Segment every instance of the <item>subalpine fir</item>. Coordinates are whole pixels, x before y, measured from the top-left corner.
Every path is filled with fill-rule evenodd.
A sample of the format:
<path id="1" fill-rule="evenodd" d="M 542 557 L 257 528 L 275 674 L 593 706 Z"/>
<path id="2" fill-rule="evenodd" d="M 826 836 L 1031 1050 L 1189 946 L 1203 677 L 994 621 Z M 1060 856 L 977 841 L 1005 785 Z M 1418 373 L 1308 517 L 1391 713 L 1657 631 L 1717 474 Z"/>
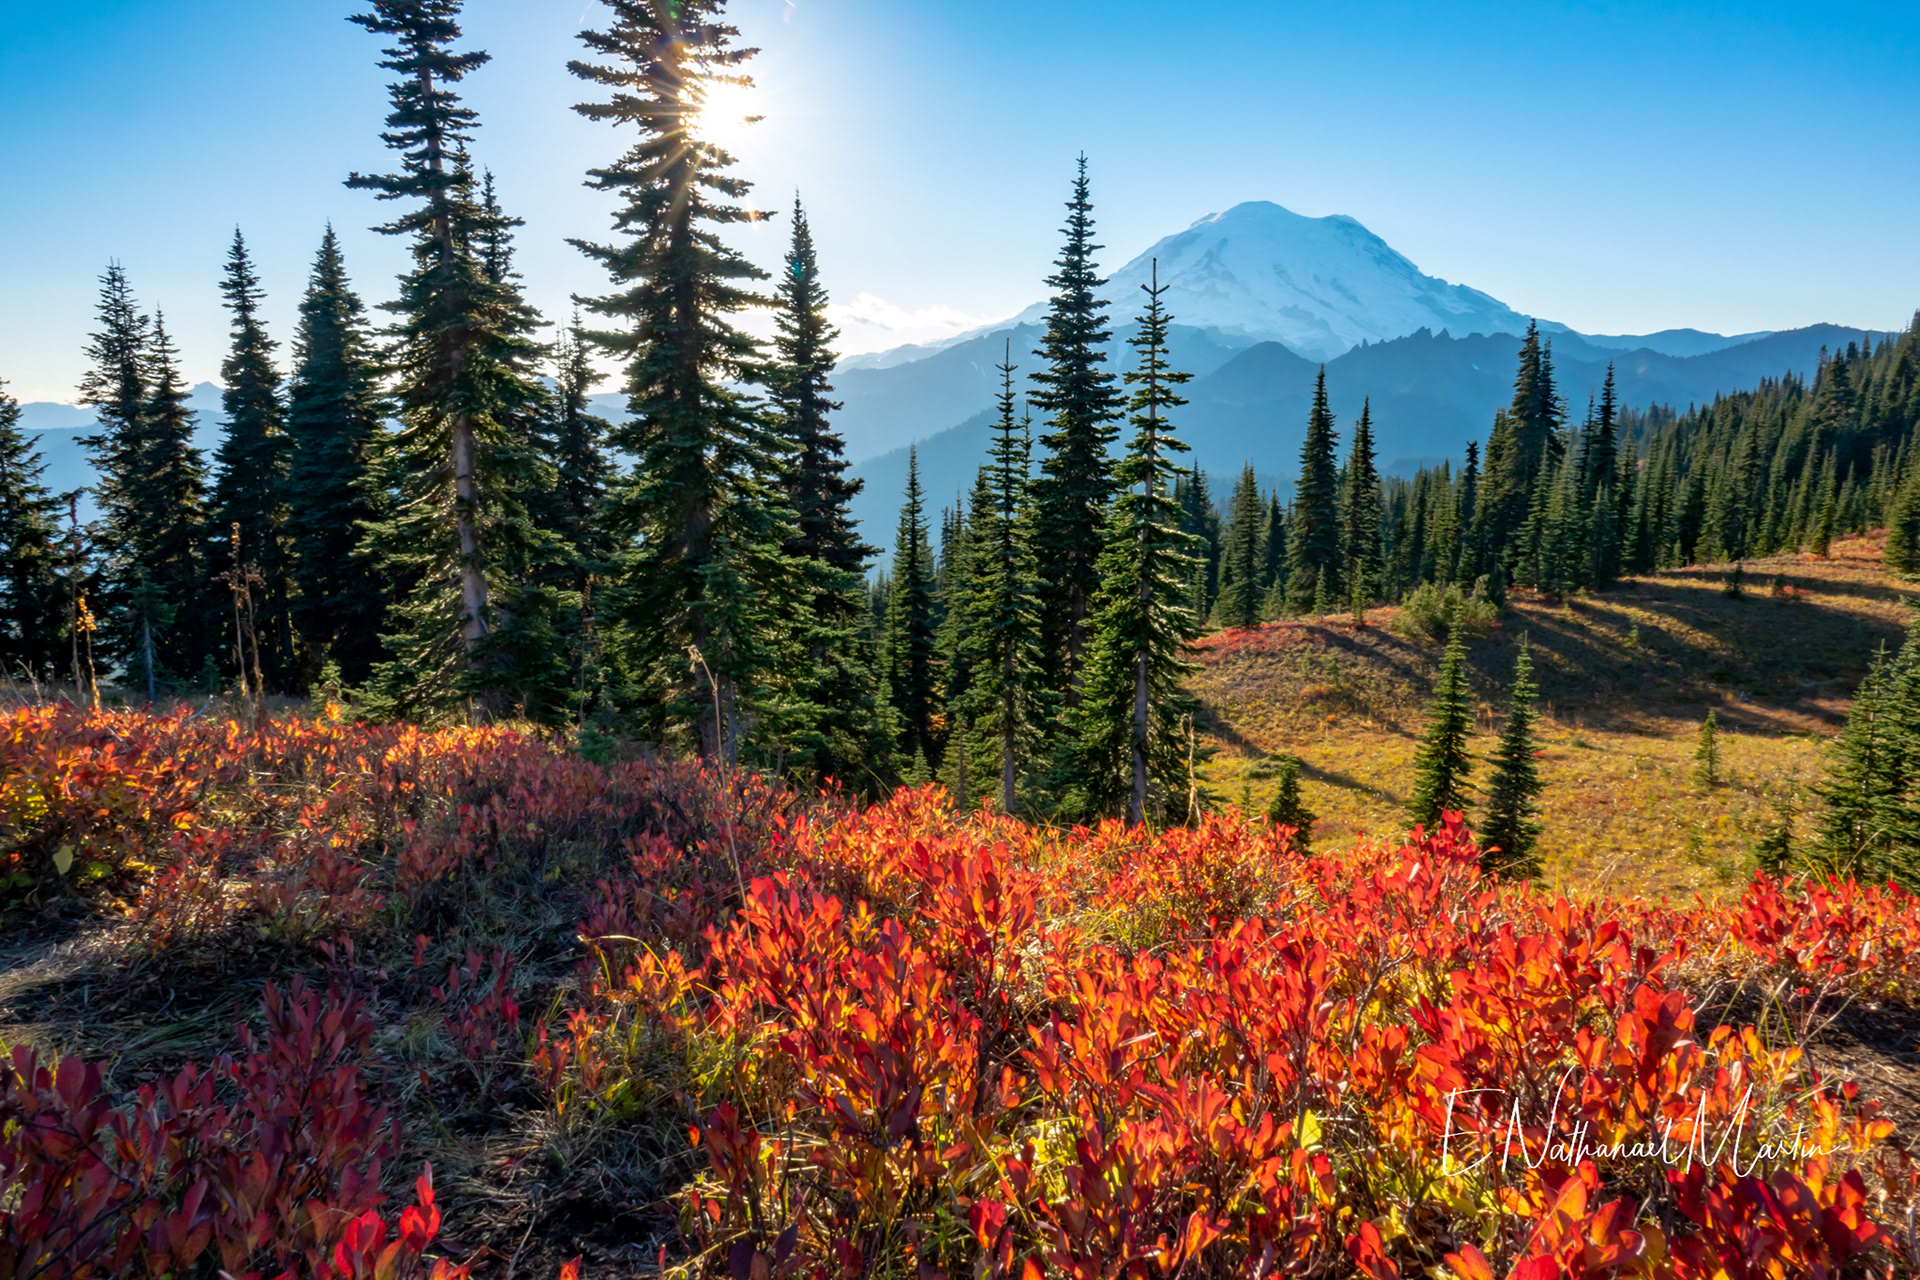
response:
<path id="1" fill-rule="evenodd" d="M 1492 761 L 1493 770 L 1488 787 L 1486 813 L 1477 835 L 1483 850 L 1483 869 L 1503 875 L 1528 878 L 1541 874 L 1536 848 L 1540 831 L 1538 798 L 1543 790 L 1536 763 L 1537 747 L 1533 736 L 1535 691 L 1528 640 L 1523 634 L 1517 647 L 1507 715 Z"/>
<path id="2" fill-rule="evenodd" d="M 285 692 L 298 686 L 291 612 L 292 574 L 287 483 L 291 450 L 274 353 L 279 345 L 268 337 L 258 311 L 265 298 L 240 230 L 236 229 L 221 290 L 231 315 L 232 336 L 230 352 L 222 366 L 224 427 L 216 453 L 209 555 L 216 574 L 231 572 L 237 564 L 247 567 L 259 661 L 269 689 Z M 231 649 L 234 637 L 229 636 L 221 648 Z M 232 540 L 238 531 L 237 553 Z"/>
<path id="3" fill-rule="evenodd" d="M 861 538 L 849 508 L 865 482 L 848 476 L 843 441 L 830 418 L 841 406 L 831 398 L 837 334 L 827 317 L 828 299 L 806 213 L 797 196 L 793 208 L 790 244 L 777 285 L 775 356 L 768 388 L 789 452 L 784 491 L 796 521 L 785 551 L 808 577 L 802 625 L 810 675 L 798 694 L 807 716 L 807 740 L 799 761 L 817 773 L 871 789 L 876 776 L 867 758 L 874 731 L 873 650 L 862 625 L 866 565 L 878 551 Z"/>
<path id="4" fill-rule="evenodd" d="M 1378 589 L 1382 555 L 1382 517 L 1379 476 L 1373 439 L 1369 396 L 1356 422 L 1348 458 L 1341 477 L 1342 489 L 1339 506 L 1341 518 L 1341 549 L 1344 562 L 1343 580 L 1348 584 L 1350 597 L 1371 601 Z"/>
<path id="5" fill-rule="evenodd" d="M 293 579 L 292 618 L 308 657 L 304 678 L 311 682 L 330 662 L 349 686 L 364 682 L 378 661 L 387 583 L 365 546 L 365 529 L 383 515 L 385 495 L 369 471 L 370 456 L 380 437 L 386 407 L 379 390 L 379 372 L 361 301 L 350 284 L 336 234 L 327 228 L 299 309 L 285 427 L 292 443 L 285 492 Z"/>
<path id="6" fill-rule="evenodd" d="M 20 428 L 20 406 L 0 380 L 0 672 L 13 679 L 52 680 L 54 668 L 66 665 L 73 610 L 68 584 L 74 566 L 60 526 L 64 502 L 44 484 L 45 464 L 39 452 Z"/>
<path id="7" fill-rule="evenodd" d="M 1044 365 L 1034 375 L 1033 403 L 1044 413 L 1043 454 L 1036 486 L 1037 540 L 1043 579 L 1048 582 L 1045 642 L 1056 688 L 1069 706 L 1076 700 L 1089 640 L 1091 602 L 1099 586 L 1098 558 L 1102 555 L 1105 519 L 1116 486 L 1109 448 L 1118 437 L 1124 399 L 1113 374 L 1104 367 L 1111 334 L 1095 261 L 1094 224 L 1086 159 L 1082 155 L 1067 208 L 1066 241 L 1047 284 L 1052 292 L 1040 355 Z"/>
<path id="8" fill-rule="evenodd" d="M 1222 556 L 1221 593 L 1214 613 L 1221 626 L 1237 629 L 1249 629 L 1259 626 L 1264 594 L 1261 581 L 1264 558 L 1265 528 L 1267 513 L 1261 499 L 1253 466 L 1249 463 L 1243 470 L 1233 492 L 1228 530 Z"/>
<path id="9" fill-rule="evenodd" d="M 1324 366 L 1319 370 L 1296 483 L 1293 521 L 1289 539 L 1288 600 L 1295 612 L 1319 607 L 1316 601 L 1340 600 L 1341 536 L 1338 507 L 1337 440 L 1328 400 Z"/>
<path id="10" fill-rule="evenodd" d="M 1013 366 L 1010 351 L 1000 368 L 1002 384 L 989 460 L 982 470 L 971 515 L 966 589 L 955 603 L 968 686 L 956 709 L 968 727 L 973 776 L 992 781 L 1002 812 L 1019 813 L 1022 783 L 1038 754 L 1047 713 L 1042 644 L 1043 593 L 1038 568 L 1030 503 L 1030 434 L 1014 415 Z"/>
<path id="11" fill-rule="evenodd" d="M 206 495 L 204 459 L 192 443 L 194 420 L 174 349 L 160 317 L 139 316 L 123 273 L 115 265 L 103 280 L 99 329 L 87 351 L 95 366 L 82 385 L 82 401 L 98 411 L 99 432 L 84 439 L 100 476 L 102 587 L 92 609 L 103 625 L 98 651 L 124 664 L 133 682 L 150 701 L 198 676 L 212 652 L 211 610 L 205 607 L 209 573 L 205 555 Z"/>
<path id="12" fill-rule="evenodd" d="M 1455 621 L 1445 650 L 1428 715 L 1427 728 L 1415 758 L 1416 778 L 1411 814 L 1412 822 L 1432 829 L 1440 823 L 1445 812 L 1464 812 L 1471 792 L 1468 778 L 1474 765 L 1467 746 L 1472 717 L 1465 664 L 1464 628 Z"/>
<path id="13" fill-rule="evenodd" d="M 934 564 L 916 452 L 910 449 L 908 480 L 895 543 L 888 600 L 887 637 L 892 705 L 898 718 L 899 736 L 894 746 L 901 762 L 923 759 L 931 766 L 939 759 L 941 743 L 935 738 L 935 717 L 940 705 Z"/>
<path id="14" fill-rule="evenodd" d="M 590 185 L 618 199 L 614 243 L 574 242 L 611 275 L 616 290 L 587 304 L 616 327 L 593 335 L 598 346 L 625 366 L 631 418 L 615 432 L 615 445 L 635 463 L 609 499 L 610 526 L 622 545 L 609 590 L 634 691 L 630 706 L 643 731 L 718 759 L 737 759 L 743 744 L 758 751 L 791 722 L 776 703 L 795 700 L 804 580 L 786 553 L 795 523 L 784 494 L 787 447 L 774 420 L 746 392 L 769 376 L 765 355 L 734 317 L 765 302 L 752 288 L 765 274 L 722 240 L 722 232 L 765 216 L 740 204 L 750 185 L 732 173 L 733 157 L 698 132 L 699 109 L 712 88 L 748 82 L 741 69 L 755 51 L 739 47 L 719 0 L 686 0 L 670 6 L 639 0 L 608 0 L 606 25 L 580 37 L 597 61 L 572 61 L 570 71 L 609 95 L 576 108 L 585 118 L 628 130 L 633 144 L 613 162 L 590 172 Z"/>
<path id="15" fill-rule="evenodd" d="M 1166 342 L 1171 319 L 1164 308 L 1156 265 L 1137 333 L 1130 341 L 1137 354 L 1137 367 L 1129 372 L 1132 437 L 1115 473 L 1120 489 L 1107 525 L 1105 547 L 1098 565 L 1101 583 L 1082 699 L 1072 713 L 1074 777 L 1068 807 L 1080 817 L 1122 813 L 1130 824 L 1186 816 L 1191 788 L 1188 770 L 1191 724 L 1198 705 L 1182 684 L 1192 665 L 1185 653 L 1200 628 L 1188 604 L 1198 540 L 1181 528 L 1181 511 L 1173 496 L 1178 454 L 1188 451 L 1166 415 L 1186 403 L 1176 390 L 1192 376 L 1172 369 Z"/>
<path id="16" fill-rule="evenodd" d="M 384 647 L 393 656 L 376 669 L 374 700 L 388 713 L 486 718 L 521 711 L 526 683 L 552 673 L 515 669 L 525 644 L 509 659 L 495 639 L 515 621 L 501 606 L 517 586 L 510 575 L 527 564 L 537 535 L 523 503 L 544 481 L 526 427 L 528 412 L 544 394 L 527 372 L 535 354 L 516 290 L 491 278 L 477 248 L 499 226 L 478 197 L 466 150 L 478 118 L 452 88 L 490 60 L 485 52 L 453 50 L 461 35 L 458 0 L 373 0 L 372 11 L 352 20 L 391 41 L 380 66 L 395 73 L 384 141 L 400 155 L 396 174 L 351 176 L 348 185 L 413 207 L 377 230 L 410 240 L 413 265 L 401 278 L 387 362 L 394 372 L 399 429 L 383 438 L 375 465 L 392 502 L 368 537 L 382 573 L 406 586 L 388 610 Z"/>

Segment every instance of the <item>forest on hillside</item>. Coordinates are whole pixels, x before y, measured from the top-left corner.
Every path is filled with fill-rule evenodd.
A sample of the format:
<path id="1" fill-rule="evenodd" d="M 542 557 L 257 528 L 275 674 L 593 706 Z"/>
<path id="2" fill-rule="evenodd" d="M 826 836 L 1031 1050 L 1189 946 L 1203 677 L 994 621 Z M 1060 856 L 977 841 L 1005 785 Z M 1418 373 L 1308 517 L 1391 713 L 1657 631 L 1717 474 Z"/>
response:
<path id="1" fill-rule="evenodd" d="M 455 7 L 391 3 L 356 21 L 386 41 L 393 171 L 345 178 L 396 209 L 382 230 L 407 242 L 413 258 L 377 325 L 329 229 L 318 249 L 284 372 L 244 237 L 236 231 L 221 288 L 233 321 L 218 450 L 202 457 L 165 317 L 145 311 L 117 263 L 103 276 L 82 401 L 94 411 L 99 519 L 82 527 L 70 495 L 49 492 L 13 402 L 0 397 L 0 659 L 12 679 L 155 700 L 233 690 L 254 702 L 320 692 L 375 720 L 532 722 L 600 744 L 637 741 L 880 795 L 899 783 L 940 779 L 963 803 L 987 796 L 1008 812 L 1068 818 L 1182 816 L 1191 808 L 1196 706 L 1182 688 L 1196 636 L 1286 614 L 1354 613 L 1417 595 L 1497 610 L 1513 587 L 1564 595 L 1670 566 L 1824 547 L 1837 535 L 1887 525 L 1892 567 L 1920 565 L 1920 471 L 1910 445 L 1920 407 L 1920 331 L 1831 353 L 1809 382 L 1790 376 L 1683 412 L 1617 404 L 1612 382 L 1579 415 L 1556 390 L 1551 344 L 1531 330 L 1521 348 L 1511 405 L 1463 458 L 1405 479 L 1380 476 L 1369 407 L 1341 432 L 1320 383 L 1289 492 L 1263 491 L 1250 467 L 1229 485 L 1187 463 L 1165 309 L 1152 285 L 1120 316 L 1103 299 L 1088 162 L 1074 175 L 1038 349 L 1006 352 L 991 452 L 959 507 L 935 513 L 913 468 L 886 572 L 848 508 L 856 493 L 834 424 L 835 334 L 805 208 L 795 199 L 783 269 L 769 280 L 727 243 L 727 228 L 764 217 L 729 155 L 698 132 L 704 94 L 741 77 L 750 52 L 718 21 L 662 53 L 627 8 L 571 70 L 599 96 L 577 109 L 630 143 L 588 179 L 620 202 L 613 239 L 577 246 L 607 270 L 609 290 L 555 326 L 527 304 L 514 263 L 518 220 L 502 207 L 461 85 L 488 57 L 460 46 Z M 618 365 L 629 414 L 610 424 L 588 403 L 604 364 Z M 738 325 L 754 309 L 773 312 L 777 334 L 761 343 Z M 1117 323 L 1134 333 L 1118 366 L 1107 355 Z"/>

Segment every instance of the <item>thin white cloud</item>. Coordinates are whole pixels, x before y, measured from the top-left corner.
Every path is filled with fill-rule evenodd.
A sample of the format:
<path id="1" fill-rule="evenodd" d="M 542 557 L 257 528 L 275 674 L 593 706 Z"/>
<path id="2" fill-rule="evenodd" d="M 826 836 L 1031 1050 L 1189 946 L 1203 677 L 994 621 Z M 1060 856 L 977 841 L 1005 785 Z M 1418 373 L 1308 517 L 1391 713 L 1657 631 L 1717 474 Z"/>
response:
<path id="1" fill-rule="evenodd" d="M 829 316 L 843 334 L 842 348 L 848 353 L 878 350 L 905 344 L 935 341 L 972 330 L 990 322 L 993 318 L 973 315 L 942 304 L 915 309 L 908 309 L 869 292 L 861 292 L 849 303 L 830 303 Z"/>

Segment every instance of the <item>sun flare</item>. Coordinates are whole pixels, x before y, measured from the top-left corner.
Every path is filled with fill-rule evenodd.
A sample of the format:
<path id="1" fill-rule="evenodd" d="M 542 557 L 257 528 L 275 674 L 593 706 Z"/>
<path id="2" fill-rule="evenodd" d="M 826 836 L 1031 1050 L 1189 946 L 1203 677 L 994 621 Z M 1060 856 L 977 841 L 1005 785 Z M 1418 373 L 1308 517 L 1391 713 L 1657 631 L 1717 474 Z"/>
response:
<path id="1" fill-rule="evenodd" d="M 751 137 L 751 128 L 765 112 L 764 96 L 753 83 L 736 83 L 713 81 L 702 85 L 700 103 L 693 120 L 693 129 L 700 138 L 729 151 L 737 150 Z"/>

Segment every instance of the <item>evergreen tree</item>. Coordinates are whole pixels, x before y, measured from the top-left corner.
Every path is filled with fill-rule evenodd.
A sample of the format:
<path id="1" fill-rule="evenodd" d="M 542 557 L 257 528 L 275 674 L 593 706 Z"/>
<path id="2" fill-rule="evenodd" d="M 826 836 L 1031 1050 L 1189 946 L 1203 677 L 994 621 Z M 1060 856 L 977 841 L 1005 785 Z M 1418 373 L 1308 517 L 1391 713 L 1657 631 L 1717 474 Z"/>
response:
<path id="1" fill-rule="evenodd" d="M 1512 404 L 1497 420 L 1489 440 L 1485 463 L 1486 484 L 1482 544 L 1490 548 L 1505 548 L 1528 516 L 1530 497 L 1536 488 L 1540 472 L 1557 464 L 1563 446 L 1560 431 L 1564 415 L 1554 378 L 1551 347 L 1540 338 L 1536 324 L 1530 324 L 1519 355 Z"/>
<path id="2" fill-rule="evenodd" d="M 643 690 L 645 719 L 661 733 L 686 733 L 706 755 L 732 759 L 758 693 L 775 685 L 804 609 L 804 585 L 787 555 L 794 517 L 784 501 L 785 443 L 741 388 L 767 376 L 758 347 L 731 319 L 761 301 L 750 284 L 766 275 L 720 240 L 719 230 L 764 216 L 739 204 L 750 185 L 729 173 L 734 157 L 698 134 L 698 113 L 711 87 L 751 83 L 739 70 L 755 51 L 734 46 L 738 30 L 720 21 L 721 0 L 688 0 L 670 7 L 639 0 L 610 0 L 611 24 L 581 38 L 605 63 L 570 62 L 572 73 L 611 92 L 611 99 L 577 107 L 588 119 L 635 128 L 639 139 L 614 165 L 592 171 L 592 186 L 622 199 L 615 225 L 627 238 L 615 245 L 576 244 L 607 269 L 621 290 L 589 305 L 626 328 L 594 336 L 603 349 L 626 362 L 631 420 L 616 432 L 616 443 L 635 465 L 609 502 L 611 526 L 626 546 L 615 572 L 625 649 Z M 703 660 L 690 670 L 690 648 Z"/>
<path id="3" fill-rule="evenodd" d="M 1824 874 L 1868 880 L 1884 877 L 1896 860 L 1892 832 L 1902 824 L 1893 811 L 1903 803 L 1910 746 L 1901 741 L 1901 717 L 1893 703 L 1897 693 L 1899 669 L 1882 649 L 1856 690 L 1843 731 L 1833 745 L 1827 776 L 1814 790 L 1824 803 L 1814 867 Z"/>
<path id="4" fill-rule="evenodd" d="M 1464 628 L 1454 625 L 1445 651 L 1430 708 L 1427 728 L 1415 762 L 1417 772 L 1411 818 L 1414 823 L 1431 828 L 1439 824 L 1445 811 L 1464 812 L 1470 789 L 1467 780 L 1473 766 L 1466 742 L 1471 726 L 1470 694 L 1465 669 Z"/>
<path id="5" fill-rule="evenodd" d="M 300 307 L 286 422 L 291 447 L 285 491 L 293 578 L 292 619 L 307 652 L 307 681 L 331 661 L 349 685 L 364 682 L 378 660 L 385 595 L 379 569 L 363 548 L 367 527 L 380 517 L 382 492 L 369 469 L 369 457 L 381 433 L 385 411 L 361 301 L 350 285 L 335 232 L 328 226 Z"/>
<path id="6" fill-rule="evenodd" d="M 559 535 L 569 552 L 574 591 L 586 591 L 589 579 L 605 572 L 614 548 L 605 528 L 604 503 L 615 471 L 605 446 L 612 429 L 605 419 L 591 412 L 590 396 L 600 377 L 591 364 L 589 344 L 577 309 L 571 323 L 561 334 L 555 349 L 554 421 L 545 450 L 556 482 L 543 525 Z"/>
<path id="7" fill-rule="evenodd" d="M 1537 750 L 1533 735 L 1535 719 L 1531 658 L 1526 637 L 1522 636 L 1517 650 L 1507 718 L 1493 758 L 1494 769 L 1489 784 L 1485 819 L 1479 835 L 1484 849 L 1483 869 L 1509 876 L 1531 878 L 1540 875 L 1540 863 L 1535 850 L 1539 833 L 1538 798 L 1543 789 L 1535 762 Z"/>
<path id="8" fill-rule="evenodd" d="M 1086 159 L 1082 155 L 1067 208 L 1066 241 L 1047 284 L 1052 293 L 1040 355 L 1045 366 L 1033 376 L 1033 403 L 1043 412 L 1048 430 L 1040 438 L 1045 450 L 1035 488 L 1037 546 L 1044 580 L 1048 583 L 1045 647 L 1056 669 L 1051 673 L 1055 687 L 1069 705 L 1077 698 L 1089 637 L 1089 609 L 1100 580 L 1096 564 L 1102 552 L 1105 522 L 1116 484 L 1108 449 L 1117 438 L 1124 397 L 1104 364 L 1111 335 L 1094 256 L 1102 246 L 1093 242 L 1094 224 Z"/>
<path id="9" fill-rule="evenodd" d="M 286 691 L 299 683 L 295 668 L 287 487 L 291 442 L 285 428 L 279 376 L 272 359 L 278 345 L 268 337 L 257 311 L 264 297 L 240 231 L 236 228 L 222 290 L 232 317 L 232 348 L 222 367 L 224 430 L 215 456 L 214 515 L 211 537 L 213 563 L 224 570 L 235 562 L 231 531 L 238 528 L 241 560 L 258 571 L 253 589 L 259 659 L 270 688 Z"/>
<path id="10" fill-rule="evenodd" d="M 381 572 L 405 588 L 389 609 L 384 645 L 394 657 L 377 669 L 378 706 L 397 713 L 463 711 L 471 719 L 508 711 L 503 694 L 524 690 L 527 672 L 513 670 L 496 633 L 511 634 L 512 571 L 526 569 L 535 535 L 524 498 L 545 488 L 527 426 L 544 394 L 527 373 L 537 350 L 525 335 L 529 320 L 516 289 L 490 275 L 479 251 L 506 229 L 478 198 L 465 150 L 478 119 L 452 88 L 490 59 L 483 51 L 455 52 L 460 0 L 372 0 L 372 12 L 351 19 L 372 33 L 393 38 L 379 65 L 395 73 L 384 141 L 400 155 L 399 173 L 350 176 L 348 186 L 373 191 L 380 199 L 418 202 L 378 231 L 411 239 L 413 266 L 401 277 L 391 355 L 400 428 L 382 439 L 377 465 L 394 504 L 368 532 Z M 506 647 L 525 657 L 517 638 Z"/>
<path id="11" fill-rule="evenodd" d="M 1283 609 L 1287 558 L 1288 520 L 1277 493 L 1269 494 L 1263 532 L 1263 558 L 1261 582 L 1263 593 L 1262 614 L 1269 618 Z"/>
<path id="12" fill-rule="evenodd" d="M 1344 473 L 1340 507 L 1342 522 L 1341 548 L 1344 559 L 1344 579 L 1349 586 L 1349 594 L 1370 603 L 1378 591 L 1382 556 L 1382 515 L 1380 487 L 1372 429 L 1369 398 L 1363 401 L 1363 408 L 1356 424 Z"/>
<path id="13" fill-rule="evenodd" d="M 1456 554 L 1451 580 L 1471 586 L 1475 585 L 1488 568 L 1480 537 L 1481 529 L 1479 513 L 1481 472 L 1478 441 L 1468 441 L 1466 455 L 1456 496 L 1453 524 L 1456 541 Z"/>
<path id="14" fill-rule="evenodd" d="M 0 380 L 0 675 L 9 676 L 25 672 L 40 680 L 65 659 L 70 627 L 68 615 L 71 606 L 64 580 L 74 567 L 61 544 L 59 517 L 63 502 L 44 485 L 45 465 L 39 452 L 20 428 L 20 407 Z"/>
<path id="15" fill-rule="evenodd" d="M 1275 795 L 1266 812 L 1266 816 L 1273 826 L 1293 828 L 1294 833 L 1291 843 L 1295 850 L 1303 854 L 1311 853 L 1313 828 L 1318 816 L 1306 807 L 1301 796 L 1299 781 L 1300 763 L 1297 758 L 1287 757 L 1280 762 L 1278 785 Z"/>
<path id="16" fill-rule="evenodd" d="M 849 508 L 864 482 L 847 477 L 842 438 L 829 421 L 839 404 L 831 399 L 836 332 L 827 319 L 828 294 L 820 278 L 817 255 L 804 209 L 796 196 L 789 249 L 779 281 L 774 362 L 768 387 L 791 458 L 785 479 L 786 500 L 797 518 L 785 554 L 805 567 L 810 600 L 803 624 L 811 678 L 799 693 L 810 721 L 811 741 L 803 755 L 819 775 L 853 779 L 868 771 L 867 749 L 873 730 L 872 652 L 861 631 L 861 602 L 866 564 L 878 551 L 861 539 Z"/>
<path id="17" fill-rule="evenodd" d="M 1244 468 L 1233 492 L 1227 536 L 1222 558 L 1221 589 L 1216 615 L 1222 625 L 1235 629 L 1252 629 L 1260 624 L 1263 598 L 1260 581 L 1264 562 L 1263 538 L 1267 513 L 1261 500 L 1254 470 L 1250 462 Z"/>
<path id="18" fill-rule="evenodd" d="M 937 628 L 933 558 L 917 461 L 917 451 L 910 449 L 908 481 L 895 544 L 888 604 L 889 681 L 900 734 L 895 748 L 902 760 L 921 759 L 931 764 L 939 759 L 939 745 L 935 740 L 935 717 L 938 706 L 938 673 L 935 667 Z"/>
<path id="19" fill-rule="evenodd" d="M 208 575 L 205 557 L 205 466 L 193 443 L 194 418 L 178 368 L 177 354 L 158 315 L 150 322 L 133 312 L 131 294 L 117 268 L 111 267 L 103 289 L 100 330 L 88 350 L 96 365 L 82 386 L 82 401 L 99 409 L 100 434 L 86 438 L 100 476 L 106 587 L 100 598 L 107 608 L 106 654 L 124 662 L 151 702 L 166 684 L 198 673 L 211 653 L 207 610 L 200 607 Z"/>
<path id="20" fill-rule="evenodd" d="M 1716 713 L 1710 709 L 1699 730 L 1695 755 L 1695 781 L 1700 786 L 1710 788 L 1718 785 L 1720 781 L 1720 757 Z"/>
<path id="21" fill-rule="evenodd" d="M 1324 365 L 1319 372 L 1296 484 L 1293 521 L 1289 542 L 1289 604 L 1298 612 L 1310 607 L 1323 613 L 1328 601 L 1341 599 L 1338 578 L 1342 553 L 1335 458 L 1337 443 L 1326 388 Z"/>
<path id="22" fill-rule="evenodd" d="M 969 581 L 958 605 L 962 651 L 970 682 L 958 708 L 972 735 L 971 768 L 976 775 L 996 779 L 1002 812 L 1018 813 L 1020 781 L 1036 755 L 1045 714 L 1041 641 L 1042 598 L 1031 524 L 1029 461 L 1030 438 L 1014 417 L 1013 373 L 1010 352 L 1000 367 L 1003 381 L 994 438 L 971 520 Z"/>
<path id="23" fill-rule="evenodd" d="M 88 452 L 97 479 L 95 490 L 101 513 L 98 539 L 106 552 L 92 609 L 106 625 L 96 642 L 103 659 L 130 660 L 135 647 L 134 629 L 127 624 L 128 594 L 138 580 L 137 568 L 142 550 L 137 540 L 144 526 L 142 482 L 149 468 L 147 423 L 148 349 L 152 335 L 152 320 L 139 310 L 124 270 L 114 261 L 102 277 L 97 312 L 99 326 L 84 351 L 91 365 L 79 386 L 78 401 L 96 412 L 96 431 L 79 439 Z"/>
<path id="24" fill-rule="evenodd" d="M 1133 434 L 1115 477 L 1120 486 L 1099 565 L 1101 591 L 1083 698 L 1074 714 L 1077 807 L 1084 815 L 1123 812 L 1133 825 L 1172 809 L 1183 809 L 1194 700 L 1181 686 L 1191 666 L 1184 653 L 1199 629 L 1187 603 L 1196 539 L 1182 530 L 1172 488 L 1178 469 L 1172 457 L 1186 450 L 1165 414 L 1185 403 L 1176 390 L 1192 376 L 1170 367 L 1166 341 L 1171 318 L 1164 310 L 1156 263 L 1139 329 L 1130 342 L 1138 354 L 1137 368 L 1127 373 Z"/>

